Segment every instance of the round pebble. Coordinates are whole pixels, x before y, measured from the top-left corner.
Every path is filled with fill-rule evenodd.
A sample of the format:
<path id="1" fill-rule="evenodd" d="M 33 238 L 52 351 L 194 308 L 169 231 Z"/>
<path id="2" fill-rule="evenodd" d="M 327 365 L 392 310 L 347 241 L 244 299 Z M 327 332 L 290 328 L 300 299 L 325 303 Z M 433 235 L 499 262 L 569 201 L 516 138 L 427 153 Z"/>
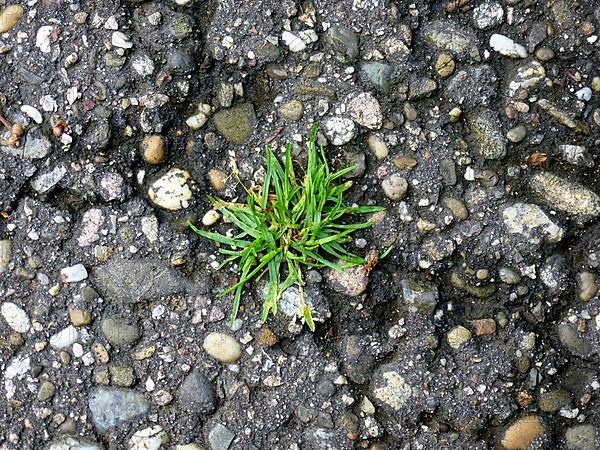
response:
<path id="1" fill-rule="evenodd" d="M 399 200 L 405 197 L 407 193 L 408 189 L 408 183 L 406 179 L 397 174 L 393 174 L 382 181 L 382 188 L 385 194 L 389 199 L 394 200 Z"/>
<path id="2" fill-rule="evenodd" d="M 472 338 L 471 332 L 466 328 L 462 326 L 457 326 L 448 332 L 447 337 L 448 344 L 454 349 L 458 349 Z"/>
<path id="3" fill-rule="evenodd" d="M 165 145 L 163 140 L 161 136 L 157 135 L 145 136 L 142 142 L 142 149 L 144 160 L 148 163 L 154 165 L 159 164 L 163 162 L 165 158 Z"/>
<path id="4" fill-rule="evenodd" d="M 241 358 L 242 351 L 239 343 L 234 337 L 227 334 L 217 332 L 213 332 L 206 336 L 203 343 L 203 348 L 210 356 L 223 363 L 227 364 L 231 364 L 237 361 Z"/>
<path id="5" fill-rule="evenodd" d="M 540 417 L 532 415 L 530 416 L 526 416 L 512 423 L 505 431 L 501 440 L 502 446 L 507 450 L 519 450 L 528 448 L 532 441 L 544 432 L 544 427 Z"/>
<path id="6" fill-rule="evenodd" d="M 202 221 L 203 225 L 207 226 L 211 226 L 215 224 L 220 218 L 221 217 L 219 213 L 215 210 L 210 210 L 203 216 Z"/>
<path id="7" fill-rule="evenodd" d="M 225 189 L 227 185 L 227 179 L 228 177 L 226 173 L 218 169 L 210 169 L 208 172 L 209 181 L 213 188 L 218 191 L 221 191 Z"/>
<path id="8" fill-rule="evenodd" d="M 525 137 L 527 132 L 526 128 L 523 124 L 519 124 L 513 128 L 508 131 L 506 136 L 509 141 L 515 143 L 522 142 Z"/>
<path id="9" fill-rule="evenodd" d="M 454 72 L 455 68 L 455 63 L 453 58 L 449 55 L 445 53 L 441 53 L 438 57 L 435 64 L 435 69 L 437 73 L 440 77 L 445 78 L 449 76 Z"/>
<path id="10" fill-rule="evenodd" d="M 555 55 L 553 50 L 550 48 L 546 47 L 542 47 L 537 50 L 535 54 L 536 58 L 543 62 L 549 61 L 554 58 Z"/>
<path id="11" fill-rule="evenodd" d="M 279 109 L 279 113 L 285 118 L 293 121 L 297 121 L 301 119 L 304 113 L 304 106 L 302 102 L 298 100 L 292 100 L 282 104 Z"/>
<path id="12" fill-rule="evenodd" d="M 19 22 L 23 16 L 24 10 L 22 6 L 17 4 L 13 4 L 5 6 L 0 13 L 0 33 L 5 33 L 9 31 L 15 27 Z"/>
<path id="13" fill-rule="evenodd" d="M 389 155 L 389 150 L 387 146 L 383 140 L 376 135 L 373 134 L 368 137 L 367 142 L 370 149 L 373 153 L 377 159 L 384 159 Z"/>

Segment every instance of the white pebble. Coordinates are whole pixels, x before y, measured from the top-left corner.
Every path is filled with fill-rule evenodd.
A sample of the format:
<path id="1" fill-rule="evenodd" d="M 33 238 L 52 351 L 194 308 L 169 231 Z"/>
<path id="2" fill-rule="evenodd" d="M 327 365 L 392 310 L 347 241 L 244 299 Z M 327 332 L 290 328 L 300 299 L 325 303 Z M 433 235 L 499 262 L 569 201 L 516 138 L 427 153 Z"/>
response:
<path id="1" fill-rule="evenodd" d="M 77 341 L 79 337 L 79 333 L 77 329 L 73 325 L 69 325 L 68 327 L 51 336 L 49 342 L 52 347 L 59 349 L 63 349 L 73 344 Z"/>
<path id="2" fill-rule="evenodd" d="M 285 30 L 282 34 L 282 39 L 284 42 L 292 52 L 298 52 L 302 51 L 306 49 L 306 43 L 299 37 Z"/>
<path id="3" fill-rule="evenodd" d="M 511 39 L 503 35 L 497 34 L 493 34 L 490 38 L 489 45 L 496 51 L 503 55 L 516 58 L 518 57 L 522 58 L 526 58 L 528 54 L 525 48 L 521 45 L 516 43 Z"/>
<path id="4" fill-rule="evenodd" d="M 121 32 L 117 31 L 115 31 L 112 35 L 111 41 L 114 46 L 117 47 L 121 48 L 128 49 L 133 47 L 133 44 L 125 34 Z"/>
<path id="5" fill-rule="evenodd" d="M 586 102 L 590 100 L 592 96 L 592 92 L 591 88 L 587 87 L 585 87 L 575 92 L 576 97 L 580 100 L 586 101 Z"/>
<path id="6" fill-rule="evenodd" d="M 208 226 L 214 225 L 220 218 L 220 214 L 215 210 L 210 210 L 203 216 L 202 221 L 203 225 Z"/>
<path id="7" fill-rule="evenodd" d="M 4 318 L 10 327 L 15 331 L 19 333 L 24 333 L 28 332 L 31 326 L 29 318 L 26 312 L 18 306 L 11 302 L 7 302 L 1 305 L 1 313 Z"/>
<path id="8" fill-rule="evenodd" d="M 36 47 L 40 48 L 43 53 L 50 53 L 51 49 L 50 37 L 53 30 L 53 26 L 47 25 L 48 26 L 43 26 L 38 29 L 36 36 Z"/>
<path id="9" fill-rule="evenodd" d="M 81 264 L 76 264 L 76 265 L 68 267 L 61 269 L 61 278 L 62 282 L 68 283 L 72 283 L 81 281 L 88 278 L 88 273 L 85 267 Z"/>

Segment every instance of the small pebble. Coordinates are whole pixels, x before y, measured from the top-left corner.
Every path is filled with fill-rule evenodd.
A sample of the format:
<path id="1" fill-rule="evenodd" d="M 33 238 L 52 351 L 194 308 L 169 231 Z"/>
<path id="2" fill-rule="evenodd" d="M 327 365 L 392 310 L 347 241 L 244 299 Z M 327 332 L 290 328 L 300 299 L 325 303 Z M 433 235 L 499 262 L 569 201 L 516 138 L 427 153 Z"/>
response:
<path id="1" fill-rule="evenodd" d="M 377 159 L 381 160 L 386 158 L 389 154 L 389 150 L 387 146 L 383 140 L 376 135 L 372 134 L 368 137 L 367 142 L 369 147 Z"/>
<path id="2" fill-rule="evenodd" d="M 88 278 L 88 273 L 85 267 L 81 264 L 76 264 L 76 265 L 68 267 L 61 269 L 60 276 L 61 274 L 61 281 L 65 283 L 72 283 L 81 281 Z"/>
<path id="3" fill-rule="evenodd" d="M 389 199 L 394 200 L 399 200 L 405 197 L 407 193 L 408 189 L 408 183 L 406 179 L 397 174 L 393 174 L 382 181 L 382 188 L 385 194 Z"/>
<path id="4" fill-rule="evenodd" d="M 207 226 L 211 226 L 215 224 L 220 218 L 221 217 L 219 213 L 215 210 L 210 210 L 203 216 L 202 221 L 203 225 Z"/>
<path id="5" fill-rule="evenodd" d="M 466 328 L 462 326 L 457 326 L 448 332 L 447 336 L 447 340 L 450 346 L 455 349 L 458 349 L 472 338 L 471 332 Z"/>
<path id="6" fill-rule="evenodd" d="M 165 158 L 165 146 L 164 141 L 162 137 L 158 135 L 145 136 L 142 142 L 142 149 L 144 160 L 150 164 L 154 165 L 159 164 L 163 162 Z"/>
<path id="7" fill-rule="evenodd" d="M 524 416 L 512 423 L 506 430 L 503 435 L 501 442 L 502 446 L 507 450 L 519 450 L 528 448 L 532 441 L 544 432 L 544 428 L 540 416 Z"/>
<path id="8" fill-rule="evenodd" d="M 227 178 L 228 178 L 226 173 L 218 169 L 210 169 L 208 172 L 209 181 L 215 190 L 220 191 L 224 190 L 226 187 Z"/>
<path id="9" fill-rule="evenodd" d="M 449 76 L 454 72 L 455 68 L 455 63 L 452 57 L 445 53 L 441 53 L 438 57 L 435 64 L 435 69 L 437 73 L 440 77 L 445 78 Z"/>
<path id="10" fill-rule="evenodd" d="M 555 55 L 554 52 L 551 48 L 546 47 L 542 47 L 537 50 L 535 54 L 536 58 L 543 62 L 545 62 L 549 61 L 553 59 Z"/>
<path id="11" fill-rule="evenodd" d="M 17 4 L 12 4 L 4 7 L 0 13 L 0 34 L 8 32 L 16 26 L 22 18 L 24 11 L 22 6 Z"/>
<path id="12" fill-rule="evenodd" d="M 506 136 L 509 141 L 514 143 L 518 143 L 522 141 L 525 138 L 527 131 L 526 127 L 522 124 L 519 124 L 513 128 L 508 131 Z"/>
<path id="13" fill-rule="evenodd" d="M 203 343 L 204 350 L 212 357 L 225 364 L 231 364 L 239 360 L 241 357 L 242 352 L 241 347 L 237 340 L 232 336 L 223 333 L 213 332 L 206 336 Z"/>

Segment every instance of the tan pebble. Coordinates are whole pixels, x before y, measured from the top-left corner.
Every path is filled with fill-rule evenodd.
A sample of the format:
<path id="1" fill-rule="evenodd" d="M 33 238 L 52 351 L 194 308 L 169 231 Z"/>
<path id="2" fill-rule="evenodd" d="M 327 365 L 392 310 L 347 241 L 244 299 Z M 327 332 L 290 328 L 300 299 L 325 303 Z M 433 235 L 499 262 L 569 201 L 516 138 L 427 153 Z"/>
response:
<path id="1" fill-rule="evenodd" d="M 142 146 L 143 156 L 146 162 L 154 165 L 159 164 L 163 162 L 165 158 L 165 147 L 164 142 L 161 136 L 157 135 L 145 136 L 142 142 Z"/>
<path id="2" fill-rule="evenodd" d="M 0 33 L 4 33 L 9 31 L 16 26 L 16 24 L 21 20 L 24 11 L 22 6 L 14 4 L 5 7 L 0 14 Z"/>
<path id="3" fill-rule="evenodd" d="M 454 71 L 455 67 L 455 63 L 451 56 L 447 54 L 443 53 L 438 56 L 435 64 L 435 68 L 437 73 L 440 77 L 445 78 L 451 75 Z"/>
<path id="4" fill-rule="evenodd" d="M 448 332 L 447 336 L 447 340 L 450 346 L 455 349 L 459 349 L 463 344 L 469 341 L 472 337 L 471 332 L 466 328 L 462 326 L 457 326 Z"/>
<path id="5" fill-rule="evenodd" d="M 460 108 L 456 107 L 455 107 L 449 112 L 450 120 L 453 124 L 454 123 L 458 121 L 461 117 L 462 115 L 462 111 Z"/>
<path id="6" fill-rule="evenodd" d="M 209 181 L 215 190 L 220 191 L 224 190 L 226 188 L 227 178 L 228 178 L 226 173 L 218 169 L 211 169 L 208 173 Z"/>
<path id="7" fill-rule="evenodd" d="M 526 416 L 512 423 L 506 430 L 501 441 L 503 448 L 507 450 L 516 450 L 527 449 L 533 440 L 539 436 L 545 431 L 540 417 L 532 415 L 530 416 Z"/>
<path id="8" fill-rule="evenodd" d="M 452 198 L 445 198 L 443 203 L 451 212 L 453 216 L 460 220 L 465 220 L 468 218 L 469 212 L 466 206 L 461 200 Z"/>
<path id="9" fill-rule="evenodd" d="M 409 156 L 403 155 L 394 158 L 393 162 L 396 167 L 400 169 L 407 169 L 411 170 L 417 165 L 417 161 L 416 159 Z"/>
<path id="10" fill-rule="evenodd" d="M 476 336 L 487 335 L 496 333 L 496 324 L 495 320 L 491 319 L 476 319 L 478 320 L 473 320 L 468 323 L 472 328 Z"/>
<path id="11" fill-rule="evenodd" d="M 215 224 L 219 219 L 221 217 L 219 213 L 215 210 L 210 210 L 203 216 L 202 221 L 203 225 L 207 226 L 211 226 Z"/>
<path id="12" fill-rule="evenodd" d="M 132 354 L 131 357 L 134 360 L 139 361 L 144 360 L 149 358 L 155 354 L 157 348 L 155 344 L 151 346 L 146 348 L 144 348 Z"/>
<path id="13" fill-rule="evenodd" d="M 72 306 L 69 310 L 69 317 L 73 325 L 77 327 L 90 325 L 92 321 L 92 317 L 91 312 L 80 309 Z"/>
<path id="14" fill-rule="evenodd" d="M 592 299 L 598 292 L 599 288 L 596 275 L 590 272 L 585 271 L 578 274 L 578 292 L 578 300 L 586 302 Z"/>
<path id="15" fill-rule="evenodd" d="M 108 352 L 104 346 L 101 343 L 97 342 L 92 345 L 92 352 L 93 352 L 95 356 L 97 361 L 103 364 L 105 364 L 109 362 L 109 356 Z"/>
<path id="16" fill-rule="evenodd" d="M 397 174 L 393 174 L 382 181 L 382 188 L 386 196 L 392 200 L 398 200 L 402 199 L 406 196 L 408 189 L 408 183 L 406 179 Z"/>
<path id="17" fill-rule="evenodd" d="M 381 138 L 376 135 L 370 135 L 367 140 L 368 145 L 370 149 L 373 153 L 377 159 L 384 159 L 389 155 L 389 150 L 386 144 Z"/>

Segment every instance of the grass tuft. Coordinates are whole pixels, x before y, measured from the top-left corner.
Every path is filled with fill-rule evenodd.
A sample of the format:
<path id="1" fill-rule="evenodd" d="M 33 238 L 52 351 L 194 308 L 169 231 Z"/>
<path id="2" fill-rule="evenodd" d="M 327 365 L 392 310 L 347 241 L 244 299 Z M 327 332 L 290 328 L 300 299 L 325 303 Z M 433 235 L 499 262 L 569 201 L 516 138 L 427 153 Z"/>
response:
<path id="1" fill-rule="evenodd" d="M 290 143 L 286 147 L 284 164 L 280 163 L 267 143 L 265 160 L 266 170 L 263 185 L 247 190 L 246 203 L 232 203 L 213 197 L 209 197 L 216 209 L 239 229 L 239 233 L 231 237 L 218 233 L 199 229 L 190 223 L 191 229 L 198 234 L 223 245 L 218 249 L 226 258 L 220 266 L 236 263 L 241 274 L 233 285 L 220 292 L 220 296 L 233 294 L 232 322 L 237 316 L 245 283 L 268 273 L 268 287 L 262 310 L 262 321 L 266 321 L 269 314 L 276 314 L 278 302 L 283 292 L 292 286 L 297 284 L 300 293 L 301 309 L 300 314 L 312 332 L 315 328 L 311 309 L 304 299 L 304 285 L 303 270 L 307 267 L 326 267 L 338 270 L 367 263 L 365 259 L 347 250 L 343 245 L 351 240 L 350 235 L 356 231 L 371 227 L 373 222 L 346 223 L 341 220 L 352 216 L 380 211 L 386 208 L 375 206 L 364 206 L 350 207 L 343 202 L 343 195 L 353 184 L 349 181 L 339 184 L 339 180 L 355 168 L 351 167 L 332 173 L 327 162 L 322 145 L 318 148 L 316 142 L 318 128 L 316 124 L 312 128 L 308 145 L 308 159 L 304 177 L 300 182 L 296 175 L 293 167 Z"/>

